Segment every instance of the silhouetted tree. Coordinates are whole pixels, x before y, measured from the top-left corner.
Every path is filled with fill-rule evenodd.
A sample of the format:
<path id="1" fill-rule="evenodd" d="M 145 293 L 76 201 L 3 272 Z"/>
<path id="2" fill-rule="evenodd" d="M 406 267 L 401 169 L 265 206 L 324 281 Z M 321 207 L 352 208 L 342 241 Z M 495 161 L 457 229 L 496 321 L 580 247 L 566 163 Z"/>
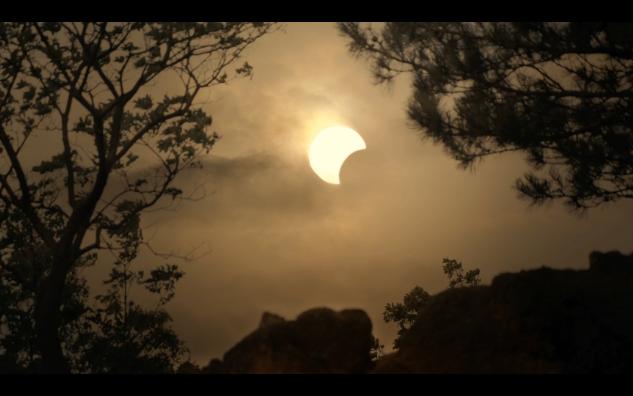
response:
<path id="1" fill-rule="evenodd" d="M 184 197 L 173 181 L 180 172 L 197 165 L 197 154 L 210 150 L 219 136 L 209 130 L 212 120 L 195 101 L 204 89 L 227 82 L 231 75 L 249 75 L 250 64 L 236 65 L 243 50 L 271 29 L 270 23 L 46 23 L 0 23 L 0 214 L 0 278 L 2 289 L 0 324 L 3 354 L 30 354 L 30 360 L 41 358 L 43 372 L 68 372 L 71 368 L 67 357 L 77 345 L 64 333 L 84 315 L 87 289 L 78 271 L 96 262 L 98 252 L 105 249 L 115 254 L 118 266 L 133 261 L 144 243 L 140 226 L 140 213 L 157 204 L 165 194 L 171 200 Z M 117 292 L 111 291 L 99 300 L 104 308 L 91 313 L 104 338 L 121 338 L 121 345 L 114 343 L 112 353 L 120 353 L 120 361 L 144 348 L 155 348 L 154 340 L 145 331 L 146 322 L 154 330 L 162 328 L 167 319 L 161 311 L 145 311 L 134 305 L 115 306 Z M 142 283 L 152 291 L 171 289 L 180 273 L 172 267 L 164 267 L 149 275 L 124 280 Z M 22 326 L 33 326 L 32 339 L 11 353 L 12 339 Z M 173 356 L 179 347 L 172 334 L 162 333 L 169 350 L 147 364 L 162 366 L 165 354 Z M 163 79 L 171 88 L 161 93 L 155 86 Z M 121 273 L 112 273 L 111 285 L 121 283 Z M 136 161 L 142 156 L 144 168 Z M 124 321 L 116 316 L 125 313 Z M 157 167 L 148 166 L 153 159 Z"/>
<path id="2" fill-rule="evenodd" d="M 386 323 L 393 322 L 399 325 L 398 335 L 394 341 L 394 349 L 399 348 L 401 339 L 411 328 L 419 317 L 421 312 L 427 307 L 432 297 L 429 293 L 419 286 L 415 286 L 409 293 L 405 294 L 402 303 L 387 303 L 383 314 L 383 318 Z M 449 288 L 466 287 L 474 287 L 482 283 L 479 277 L 480 269 L 469 270 L 464 274 L 463 264 L 457 260 L 445 258 L 443 260 L 443 270 L 449 280 Z M 379 345 L 378 339 L 375 344 Z"/>
<path id="3" fill-rule="evenodd" d="M 398 336 L 394 341 L 393 348 L 398 348 L 401 337 L 408 332 L 411 327 L 420 313 L 426 306 L 431 297 L 429 293 L 419 286 L 415 286 L 410 292 L 405 295 L 402 303 L 387 303 L 383 314 L 383 318 L 386 323 L 393 322 L 397 323 L 399 327 Z"/>
<path id="4" fill-rule="evenodd" d="M 480 269 L 469 270 L 464 274 L 463 264 L 457 260 L 445 258 L 443 260 L 443 270 L 449 280 L 449 288 L 462 287 L 473 287 L 478 285 L 482 282 L 479 276 L 480 272 Z"/>
<path id="5" fill-rule="evenodd" d="M 533 170 L 516 181 L 519 193 L 537 204 L 553 199 L 563 199 L 572 209 L 581 210 L 623 198 L 633 198 L 633 25 L 629 23 L 547 23 L 543 22 L 489 23 L 400 23 L 392 22 L 379 29 L 354 23 L 340 23 L 340 30 L 351 40 L 350 49 L 355 54 L 366 56 L 372 61 L 374 74 L 378 82 L 389 81 L 402 72 L 413 75 L 413 94 L 408 107 L 408 116 L 424 136 L 442 144 L 451 155 L 465 167 L 486 156 L 511 151 L 525 152 Z"/>
<path id="6" fill-rule="evenodd" d="M 89 329 L 78 343 L 84 351 L 77 365 L 85 372 L 126 373 L 170 373 L 186 351 L 183 343 L 168 325 L 171 319 L 167 312 L 162 308 L 174 295 L 175 282 L 184 274 L 174 265 L 162 265 L 153 270 L 147 275 L 142 271 L 129 271 L 129 263 L 119 263 L 112 271 L 105 283 L 110 286 L 104 294 L 96 296 L 99 303 L 95 308 L 90 308 L 83 322 Z M 150 292 L 158 295 L 158 306 L 152 309 L 145 309 L 132 301 L 129 297 L 130 288 L 134 285 L 141 286 Z"/>

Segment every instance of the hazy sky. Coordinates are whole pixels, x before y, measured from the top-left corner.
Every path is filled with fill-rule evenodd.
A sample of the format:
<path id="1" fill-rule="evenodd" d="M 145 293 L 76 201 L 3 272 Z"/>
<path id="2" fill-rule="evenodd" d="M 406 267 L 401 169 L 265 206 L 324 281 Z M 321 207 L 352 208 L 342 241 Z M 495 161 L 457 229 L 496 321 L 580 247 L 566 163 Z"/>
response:
<path id="1" fill-rule="evenodd" d="M 177 331 L 186 340 L 195 361 L 204 362 L 223 353 L 256 327 L 264 310 L 290 318 L 313 306 L 366 309 L 374 324 L 374 333 L 390 348 L 397 326 L 381 322 L 384 303 L 398 300 L 416 284 L 434 294 L 448 285 L 440 265 L 444 256 L 461 260 L 467 268 L 480 267 L 484 283 L 499 273 L 543 266 L 585 268 L 590 250 L 632 250 L 633 236 L 630 232 L 633 201 L 600 208 L 581 218 L 557 204 L 530 209 L 511 186 L 525 168 L 521 154 L 487 159 L 473 171 L 464 171 L 438 146 L 422 141 L 406 120 L 405 106 L 410 92 L 406 76 L 390 87 L 374 85 L 367 62 L 349 56 L 345 42 L 332 23 L 289 23 L 286 28 L 257 42 L 245 55 L 254 68 L 254 78 L 235 81 L 204 96 L 206 109 L 214 116 L 214 127 L 223 137 L 209 157 L 204 170 L 184 176 L 179 185 L 204 185 L 205 199 L 182 203 L 175 210 L 148 215 L 144 220 L 151 243 L 162 250 L 183 254 L 196 247 L 207 255 L 181 266 L 186 273 L 169 308 Z M 341 172 L 342 185 L 328 185 L 309 169 L 307 150 L 312 137 L 322 128 L 341 123 L 356 129 L 367 142 L 367 149 L 351 155 Z"/>

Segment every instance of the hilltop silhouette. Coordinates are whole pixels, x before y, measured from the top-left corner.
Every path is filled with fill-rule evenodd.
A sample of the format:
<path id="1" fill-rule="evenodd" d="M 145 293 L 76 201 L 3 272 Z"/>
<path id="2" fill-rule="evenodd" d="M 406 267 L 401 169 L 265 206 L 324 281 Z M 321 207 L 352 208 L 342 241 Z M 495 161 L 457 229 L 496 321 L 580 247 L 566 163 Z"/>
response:
<path id="1" fill-rule="evenodd" d="M 590 267 L 585 270 L 561 270 L 544 267 L 537 269 L 497 275 L 490 285 L 451 288 L 432 296 L 407 333 L 402 336 L 397 351 L 383 356 L 372 364 L 370 357 L 372 345 L 371 322 L 362 310 L 347 310 L 336 312 L 326 308 L 311 309 L 301 314 L 293 321 L 287 321 L 276 315 L 265 312 L 259 327 L 227 352 L 222 360 L 214 359 L 204 369 L 187 362 L 179 368 L 179 373 L 290 373 L 294 372 L 347 373 L 584 373 L 628 373 L 633 371 L 633 318 L 630 314 L 633 307 L 633 255 L 624 255 L 618 252 L 593 252 L 590 256 Z"/>

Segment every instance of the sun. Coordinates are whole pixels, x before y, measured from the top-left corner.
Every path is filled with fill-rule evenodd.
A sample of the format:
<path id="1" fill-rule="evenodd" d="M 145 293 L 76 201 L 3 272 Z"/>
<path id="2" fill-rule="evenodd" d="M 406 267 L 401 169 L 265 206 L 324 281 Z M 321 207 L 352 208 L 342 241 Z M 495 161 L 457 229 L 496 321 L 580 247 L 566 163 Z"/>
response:
<path id="1" fill-rule="evenodd" d="M 311 144 L 308 152 L 309 162 L 314 172 L 324 181 L 331 184 L 340 184 L 340 171 L 344 163 L 349 156 L 357 151 L 366 149 L 366 144 L 360 134 L 351 128 L 344 126 L 333 126 L 320 131 Z"/>

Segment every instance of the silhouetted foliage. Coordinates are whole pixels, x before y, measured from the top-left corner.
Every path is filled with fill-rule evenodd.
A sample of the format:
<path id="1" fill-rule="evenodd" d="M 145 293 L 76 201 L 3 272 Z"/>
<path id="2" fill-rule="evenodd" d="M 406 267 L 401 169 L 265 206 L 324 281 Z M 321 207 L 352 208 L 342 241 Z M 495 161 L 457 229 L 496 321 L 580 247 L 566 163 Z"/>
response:
<path id="1" fill-rule="evenodd" d="M 398 335 L 394 341 L 393 347 L 395 349 L 399 348 L 401 338 L 408 332 L 431 300 L 432 296 L 421 287 L 415 286 L 409 293 L 405 294 L 402 303 L 387 303 L 383 314 L 383 318 L 386 323 L 394 322 L 399 325 Z M 443 269 L 449 280 L 449 288 L 464 287 L 473 287 L 479 285 L 481 281 L 479 277 L 480 269 L 469 270 L 464 274 L 463 264 L 457 260 L 445 258 L 443 260 Z"/>
<path id="2" fill-rule="evenodd" d="M 373 336 L 372 335 L 373 339 L 372 345 L 370 351 L 370 358 L 372 362 L 374 362 L 381 358 L 384 354 L 384 344 L 382 344 L 378 338 Z"/>
<path id="3" fill-rule="evenodd" d="M 463 264 L 457 260 L 445 258 L 443 260 L 443 270 L 449 280 L 449 287 L 452 288 L 459 287 L 476 286 L 480 284 L 481 280 L 479 276 L 480 272 L 480 269 L 469 270 L 464 274 Z"/>
<path id="4" fill-rule="evenodd" d="M 85 366 L 83 370 L 89 372 L 124 373 L 171 372 L 186 350 L 183 343 L 169 326 L 171 318 L 162 307 L 174 296 L 175 283 L 184 274 L 174 265 L 164 265 L 152 270 L 148 276 L 142 271 L 131 272 L 128 267 L 129 263 L 119 263 L 112 271 L 105 283 L 110 286 L 104 294 L 95 297 L 100 304 L 95 308 L 91 308 L 85 319 L 92 329 L 81 343 L 85 352 L 83 359 Z M 145 309 L 129 299 L 130 288 L 134 285 L 144 287 L 147 291 L 158 295 L 158 305 L 152 309 Z"/>
<path id="5" fill-rule="evenodd" d="M 633 25 L 626 23 L 475 22 L 419 23 L 389 22 L 380 30 L 355 23 L 340 23 L 340 31 L 350 39 L 351 52 L 370 58 L 377 82 L 388 82 L 401 72 L 413 75 L 413 94 L 408 107 L 408 117 L 425 136 L 441 144 L 464 168 L 489 155 L 513 151 L 525 152 L 533 170 L 515 183 L 518 191 L 534 203 L 562 198 L 572 209 L 581 210 L 623 198 L 633 198 Z"/>
<path id="6" fill-rule="evenodd" d="M 387 303 L 383 315 L 384 322 L 395 322 L 399 325 L 398 336 L 394 342 L 394 348 L 398 348 L 399 344 L 399 339 L 408 331 L 415 321 L 430 299 L 430 295 L 423 288 L 416 286 L 410 292 L 405 295 L 402 303 Z"/>
<path id="7" fill-rule="evenodd" d="M 57 23 L 20 23 L 0 22 L 0 304 L 0 356 L 19 367 L 50 372 L 87 371 L 166 371 L 182 353 L 182 343 L 168 326 L 170 318 L 163 307 L 173 295 L 175 283 L 183 274 L 173 265 L 161 266 L 146 274 L 129 269 L 143 246 L 151 247 L 144 241 L 140 224 L 141 212 L 156 206 L 166 195 L 169 202 L 187 197 L 173 183 L 180 171 L 199 166 L 197 155 L 211 150 L 219 135 L 209 130 L 213 119 L 195 103 L 201 91 L 228 81 L 231 75 L 250 75 L 250 64 L 236 65 L 243 50 L 271 29 L 270 23 Z M 80 270 L 97 263 L 100 251 L 111 251 L 117 260 L 107 282 L 111 288 L 91 305 L 89 291 Z M 127 290 L 133 283 L 158 296 L 158 306 L 147 310 L 129 300 Z M 44 158 L 25 152 L 35 141 L 62 151 Z M 176 82 L 181 91 L 159 92 L 154 85 L 163 77 Z M 137 160 L 142 156 L 148 159 L 141 168 Z M 25 157 L 39 160 L 33 167 Z"/>
<path id="8" fill-rule="evenodd" d="M 197 365 L 194 363 L 190 361 L 186 361 L 180 365 L 176 371 L 177 374 L 200 374 L 201 372 L 201 368 Z"/>

